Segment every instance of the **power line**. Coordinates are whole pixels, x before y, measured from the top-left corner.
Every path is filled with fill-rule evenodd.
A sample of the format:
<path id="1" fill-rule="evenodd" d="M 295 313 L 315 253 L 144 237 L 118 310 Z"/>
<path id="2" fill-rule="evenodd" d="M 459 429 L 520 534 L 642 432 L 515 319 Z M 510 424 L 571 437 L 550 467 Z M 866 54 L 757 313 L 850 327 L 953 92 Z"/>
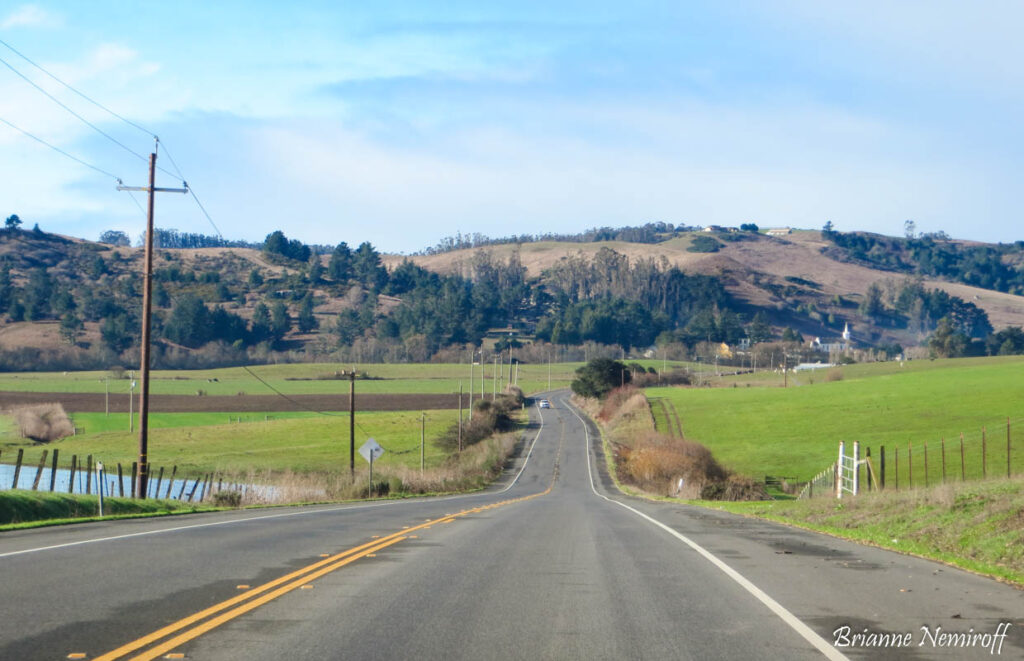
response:
<path id="1" fill-rule="evenodd" d="M 68 106 L 52 95 L 26 76 L 16 69 L 4 59 L 0 58 L 1 63 L 22 79 L 82 122 L 115 144 L 142 161 L 146 162 L 147 158 L 116 139 L 77 113 Z"/>
<path id="2" fill-rule="evenodd" d="M 67 83 L 16 49 L 7 42 L 0 39 L 0 43 L 7 48 L 52 79 L 82 98 L 116 118 L 152 137 L 156 139 L 156 135 L 151 131 L 125 118 Z"/>
<path id="3" fill-rule="evenodd" d="M 119 114 L 67 83 L 4 41 L 0 39 L 0 43 L 53 80 L 90 103 L 132 127 L 150 136 L 159 144 L 160 140 L 156 134 Z M 0 62 L 19 77 L 79 120 L 129 153 L 143 161 L 147 160 L 145 156 L 133 150 L 108 134 L 73 110 L 19 71 L 1 57 Z M 83 165 L 114 179 L 120 184 L 122 179 L 78 158 L 1 118 L 1 122 L 65 156 Z M 307 406 L 281 392 L 256 374 L 245 365 L 243 369 L 273 392 L 301 409 L 321 415 L 340 417 L 344 415 L 317 410 Z M 224 236 L 190 185 L 186 187 L 204 216 L 220 238 L 224 241 Z M 170 176 L 175 176 L 184 181 L 185 177 L 164 143 L 164 151 L 176 173 L 160 167 L 156 168 Z M 140 211 L 146 212 L 134 195 L 129 195 Z M 365 435 L 365 430 L 356 424 Z"/>
<path id="4" fill-rule="evenodd" d="M 89 163 L 75 156 L 15 125 L 4 118 L 0 117 L 0 121 L 13 129 L 76 162 L 104 175 L 112 178 L 121 183 L 121 178 L 96 166 Z"/>

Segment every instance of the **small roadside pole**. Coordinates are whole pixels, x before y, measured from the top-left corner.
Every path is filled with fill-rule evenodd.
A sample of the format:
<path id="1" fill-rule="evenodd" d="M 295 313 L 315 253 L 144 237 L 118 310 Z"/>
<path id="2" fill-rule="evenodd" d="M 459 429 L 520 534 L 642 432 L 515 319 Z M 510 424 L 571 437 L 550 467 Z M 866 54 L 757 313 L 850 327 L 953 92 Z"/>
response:
<path id="1" fill-rule="evenodd" d="M 134 397 L 134 390 L 136 383 L 134 379 L 132 379 L 130 385 L 129 412 L 129 429 L 130 433 L 134 433 L 134 413 L 133 409 L 134 407 L 133 403 Z"/>
<path id="2" fill-rule="evenodd" d="M 373 464 L 375 460 L 384 454 L 385 450 L 371 437 L 360 447 L 359 452 L 369 464 L 368 497 L 372 497 L 372 490 L 373 486 L 372 479 Z"/>
<path id="3" fill-rule="evenodd" d="M 421 478 L 423 474 L 425 466 L 425 452 L 424 448 L 425 434 L 425 413 L 421 413 L 421 422 L 420 463 Z"/>
<path id="4" fill-rule="evenodd" d="M 104 517 L 103 500 L 103 463 L 100 461 L 96 461 L 96 472 L 98 485 L 99 509 L 99 516 Z"/>

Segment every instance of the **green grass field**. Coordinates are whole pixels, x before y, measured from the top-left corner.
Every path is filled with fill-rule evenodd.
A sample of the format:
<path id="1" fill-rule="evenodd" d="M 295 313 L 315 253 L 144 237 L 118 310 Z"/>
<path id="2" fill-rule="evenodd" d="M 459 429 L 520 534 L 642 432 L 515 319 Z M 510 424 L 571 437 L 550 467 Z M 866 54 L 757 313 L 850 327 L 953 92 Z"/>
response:
<path id="1" fill-rule="evenodd" d="M 225 421 L 227 414 L 156 414 L 153 419 L 162 420 L 163 426 L 153 425 L 149 435 L 149 457 L 153 468 L 178 466 L 178 474 L 197 475 L 215 470 L 242 474 L 252 471 L 281 471 L 308 472 L 347 469 L 349 458 L 349 419 L 346 413 L 334 417 L 275 413 L 270 421 L 228 423 L 208 424 L 213 420 Z M 61 467 L 66 467 L 74 453 L 81 459 L 90 454 L 112 467 L 119 462 L 126 467 L 138 458 L 138 434 L 126 430 L 106 431 L 97 423 L 96 430 L 43 445 L 8 438 L 2 449 L 4 462 L 11 462 L 18 447 L 25 448 L 25 466 L 35 466 L 44 447 L 59 450 Z M 419 466 L 420 411 L 412 412 L 369 412 L 356 415 L 356 447 L 372 437 L 388 451 L 379 461 L 382 467 L 393 465 Z M 435 442 L 457 418 L 456 411 L 426 411 L 426 433 L 425 456 L 427 466 L 437 466 L 447 456 Z M 103 414 L 88 414 L 87 426 L 103 419 Z M 357 467 L 361 469 L 366 462 L 357 455 Z"/>
<path id="2" fill-rule="evenodd" d="M 929 445 L 929 484 L 941 480 L 940 438 L 946 438 L 947 479 L 960 478 L 959 434 L 964 433 L 967 478 L 981 476 L 981 431 L 987 426 L 987 474 L 1006 475 L 1006 420 L 1010 417 L 1013 436 L 1012 471 L 1018 475 L 1024 468 L 1024 357 L 999 357 L 995 358 L 924 361 L 856 365 L 841 368 L 842 381 L 827 381 L 825 372 L 798 374 L 789 387 L 741 385 L 713 388 L 651 388 L 646 391 L 651 398 L 663 397 L 676 406 L 686 438 L 704 443 L 729 468 L 756 478 L 766 474 L 808 479 L 835 460 L 839 440 L 871 446 L 877 463 L 879 445 L 887 446 L 887 483 L 893 484 L 895 449 L 900 448 L 900 485 L 907 485 L 907 445 L 913 445 L 915 483 L 924 484 L 924 443 Z"/>
<path id="3" fill-rule="evenodd" d="M 458 392 L 460 382 L 467 393 L 470 386 L 470 366 L 466 364 L 356 364 L 354 369 L 372 378 L 356 381 L 357 392 L 369 394 L 410 393 L 434 394 Z M 154 370 L 151 379 L 151 393 L 156 394 L 180 394 L 193 395 L 202 389 L 207 395 L 274 394 L 271 390 L 243 368 L 224 368 L 212 370 Z M 126 372 L 123 378 L 114 378 L 106 371 L 87 372 L 32 372 L 0 374 L 0 391 L 73 392 L 103 393 L 108 386 L 112 396 L 129 396 L 130 381 Z M 323 379 L 343 370 L 351 370 L 353 365 L 325 363 L 252 366 L 250 370 L 278 390 L 287 394 L 348 394 L 349 382 L 344 379 Z M 519 365 L 518 384 L 526 394 L 548 390 L 548 364 L 523 364 Z M 574 372 L 583 363 L 552 363 L 550 370 L 551 389 L 566 388 L 574 377 Z M 484 392 L 490 394 L 494 388 L 494 366 L 484 365 Z M 473 390 L 479 394 L 481 369 L 477 364 L 473 374 Z M 661 370 L 662 360 L 639 360 L 639 364 Z M 499 392 L 508 379 L 508 365 L 501 368 L 501 380 L 497 385 Z M 669 361 L 668 367 L 684 365 Z"/>

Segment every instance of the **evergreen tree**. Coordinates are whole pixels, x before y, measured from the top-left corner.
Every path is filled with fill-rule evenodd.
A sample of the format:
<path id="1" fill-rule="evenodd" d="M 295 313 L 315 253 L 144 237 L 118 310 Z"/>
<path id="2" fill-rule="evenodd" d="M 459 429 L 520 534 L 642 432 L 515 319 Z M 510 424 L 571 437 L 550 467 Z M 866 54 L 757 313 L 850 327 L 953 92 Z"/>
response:
<path id="1" fill-rule="evenodd" d="M 164 328 L 164 336 L 171 341 L 192 348 L 199 348 L 211 339 L 210 313 L 203 300 L 191 293 L 185 293 L 176 303 Z"/>
<path id="2" fill-rule="evenodd" d="M 272 305 L 270 324 L 271 334 L 275 342 L 280 341 L 291 327 L 291 318 L 288 312 L 287 307 L 283 302 L 277 301 Z"/>
<path id="3" fill-rule="evenodd" d="M 264 303 L 260 302 L 255 306 L 251 322 L 249 334 L 251 343 L 255 344 L 272 339 L 270 311 Z"/>
<path id="4" fill-rule="evenodd" d="M 303 298 L 300 304 L 297 319 L 297 325 L 300 331 L 304 333 L 310 332 L 318 327 L 318 322 L 313 312 L 313 302 L 312 293 L 307 293 Z"/>
<path id="5" fill-rule="evenodd" d="M 345 242 L 341 242 L 334 250 L 331 256 L 328 266 L 328 275 L 335 283 L 343 283 L 348 281 L 352 276 L 352 269 L 353 257 L 352 252 Z"/>

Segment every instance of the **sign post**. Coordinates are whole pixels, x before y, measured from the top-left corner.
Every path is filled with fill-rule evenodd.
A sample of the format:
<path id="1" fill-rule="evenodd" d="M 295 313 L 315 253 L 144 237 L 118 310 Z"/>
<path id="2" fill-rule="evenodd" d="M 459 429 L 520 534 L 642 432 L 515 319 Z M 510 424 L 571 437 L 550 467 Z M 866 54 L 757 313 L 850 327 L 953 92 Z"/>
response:
<path id="1" fill-rule="evenodd" d="M 373 464 L 375 460 L 384 454 L 385 450 L 371 437 L 360 447 L 359 452 L 369 464 L 368 496 L 372 496 L 372 490 L 373 486 L 372 479 Z"/>

